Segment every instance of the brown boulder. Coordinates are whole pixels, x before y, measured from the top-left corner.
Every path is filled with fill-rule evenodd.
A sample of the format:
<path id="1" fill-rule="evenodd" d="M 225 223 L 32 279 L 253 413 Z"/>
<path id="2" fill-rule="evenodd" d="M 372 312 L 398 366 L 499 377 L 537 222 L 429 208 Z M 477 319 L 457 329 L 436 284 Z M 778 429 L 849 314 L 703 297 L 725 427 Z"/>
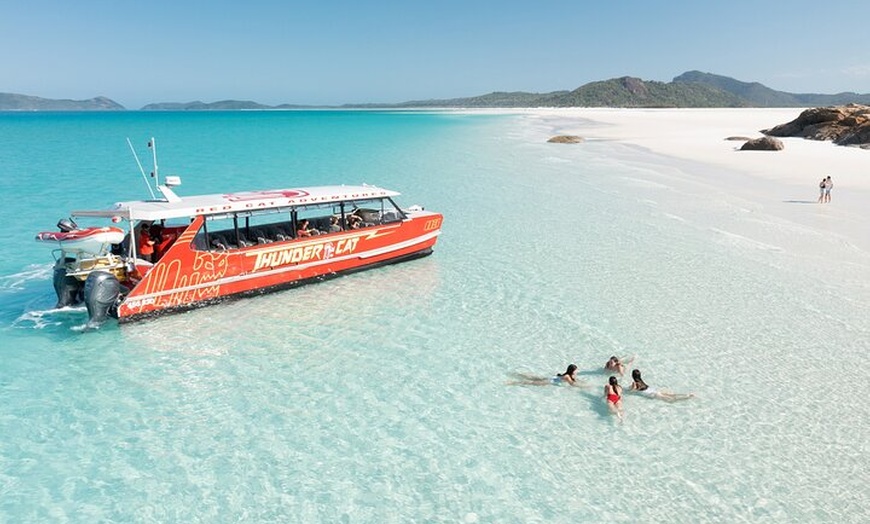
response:
<path id="1" fill-rule="evenodd" d="M 747 141 L 739 150 L 754 150 L 775 151 L 782 150 L 784 147 L 783 142 L 776 138 L 767 136 Z"/>
<path id="2" fill-rule="evenodd" d="M 569 143 L 571 144 L 576 143 L 580 143 L 585 140 L 581 137 L 573 135 L 558 135 L 550 138 L 547 142 L 552 143 Z"/>
<path id="3" fill-rule="evenodd" d="M 765 135 L 781 137 L 799 137 L 816 140 L 830 140 L 840 145 L 851 145 L 863 147 L 870 147 L 870 123 L 870 106 L 854 104 L 843 106 L 813 108 L 805 110 L 793 121 L 762 131 Z"/>
<path id="4" fill-rule="evenodd" d="M 866 149 L 870 149 L 870 121 L 865 121 L 852 127 L 835 140 L 835 143 L 839 145 L 850 146 L 857 146 Z"/>

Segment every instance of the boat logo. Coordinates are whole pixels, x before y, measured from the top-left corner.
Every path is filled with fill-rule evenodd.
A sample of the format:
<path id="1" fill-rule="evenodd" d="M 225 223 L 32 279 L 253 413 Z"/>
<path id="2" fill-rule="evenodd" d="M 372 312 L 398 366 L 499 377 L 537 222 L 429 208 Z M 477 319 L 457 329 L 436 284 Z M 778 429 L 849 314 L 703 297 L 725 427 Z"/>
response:
<path id="1" fill-rule="evenodd" d="M 271 198 L 295 198 L 309 196 L 308 192 L 301 190 L 286 189 L 282 190 L 257 191 L 234 193 L 224 195 L 225 199 L 231 202 L 238 202 L 252 200 L 259 200 Z"/>
<path id="2" fill-rule="evenodd" d="M 328 259 L 332 258 L 335 252 L 335 247 L 332 242 L 325 243 L 324 246 L 323 259 Z"/>
<path id="3" fill-rule="evenodd" d="M 303 245 L 291 246 L 280 249 L 264 249 L 245 254 L 249 256 L 255 256 L 256 258 L 253 269 L 255 271 L 266 268 L 272 268 L 285 265 L 329 259 L 337 255 L 346 255 L 354 252 L 361 236 L 354 236 L 340 239 L 334 242 L 308 243 Z"/>

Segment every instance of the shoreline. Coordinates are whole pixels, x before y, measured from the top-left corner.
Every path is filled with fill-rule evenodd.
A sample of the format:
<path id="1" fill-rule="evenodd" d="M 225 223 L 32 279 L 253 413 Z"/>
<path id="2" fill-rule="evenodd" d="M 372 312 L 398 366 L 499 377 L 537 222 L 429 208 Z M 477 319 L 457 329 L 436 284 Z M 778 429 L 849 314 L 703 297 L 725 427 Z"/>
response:
<path id="1" fill-rule="evenodd" d="M 785 149 L 778 151 L 739 151 L 744 141 L 726 139 L 730 137 L 758 138 L 764 135 L 760 131 L 795 119 L 805 108 L 626 109 L 622 108 L 528 108 L 495 110 L 467 110 L 462 113 L 515 115 L 528 120 L 535 129 L 534 139 L 544 142 L 553 135 L 577 135 L 585 140 L 581 144 L 548 144 L 555 148 L 577 148 L 593 142 L 605 141 L 641 149 L 660 157 L 663 163 L 697 165 L 686 174 L 715 190 L 738 196 L 752 202 L 767 213 L 839 236 L 845 242 L 870 255 L 870 174 L 862 171 L 870 167 L 870 150 L 799 138 L 781 138 Z M 830 174 L 834 182 L 830 204 L 817 204 L 819 180 Z"/>

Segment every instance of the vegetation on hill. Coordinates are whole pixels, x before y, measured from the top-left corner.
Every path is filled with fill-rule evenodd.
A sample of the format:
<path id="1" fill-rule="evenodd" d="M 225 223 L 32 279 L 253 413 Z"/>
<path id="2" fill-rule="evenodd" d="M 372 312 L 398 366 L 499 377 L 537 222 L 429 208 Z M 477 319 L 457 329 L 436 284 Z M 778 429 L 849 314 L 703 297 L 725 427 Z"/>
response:
<path id="1" fill-rule="evenodd" d="M 870 104 L 870 94 L 860 94 L 849 92 L 834 94 L 796 94 L 774 90 L 756 82 L 748 83 L 739 81 L 732 78 L 698 71 L 689 71 L 674 78 L 673 83 L 685 83 L 709 85 L 733 94 L 747 101 L 750 105 L 758 107 L 798 107 L 844 105 L 851 103 Z"/>
<path id="2" fill-rule="evenodd" d="M 546 97 L 559 94 L 568 94 L 567 90 L 546 94 L 522 92 L 495 92 L 480 96 L 451 99 L 439 99 L 410 101 L 391 105 L 389 107 L 414 108 L 424 107 L 429 108 L 444 107 L 491 108 L 497 107 L 501 108 L 534 107 L 540 105 L 540 101 Z M 354 105 L 348 104 L 343 107 L 384 107 L 383 104 L 376 105 L 372 104 Z"/>
<path id="3" fill-rule="evenodd" d="M 154 103 L 146 105 L 141 109 L 146 111 L 153 110 L 175 111 L 190 110 L 241 110 L 268 109 L 272 107 L 251 101 L 224 100 L 210 103 L 206 103 L 198 101 L 183 103 L 163 102 L 165 103 Z"/>
<path id="4" fill-rule="evenodd" d="M 797 94 L 774 90 L 756 82 L 748 83 L 728 77 L 695 71 L 689 71 L 676 77 L 670 82 L 647 81 L 632 77 L 624 77 L 588 83 L 572 91 L 558 91 L 547 93 L 509 92 L 495 92 L 479 96 L 448 99 L 417 100 L 393 104 L 345 104 L 339 108 L 512 108 L 519 107 L 689 107 L 693 108 L 712 107 L 804 107 L 845 105 L 851 103 L 870 104 L 870 94 L 840 93 L 832 95 L 820 94 Z M 45 99 L 23 95 L 0 93 L 0 111 L 49 110 L 124 110 L 122 106 L 104 96 L 82 101 Z M 148 104 L 141 110 L 162 110 L 181 111 L 287 109 L 311 108 L 316 106 L 290 105 L 269 106 L 250 101 L 226 100 L 209 103 L 198 101 L 183 103 L 169 102 Z"/>
<path id="5" fill-rule="evenodd" d="M 86 100 L 50 99 L 11 93 L 0 93 L 0 110 L 9 111 L 69 111 L 92 110 L 106 111 L 125 110 L 123 106 L 105 97 L 101 96 Z"/>
<path id="6" fill-rule="evenodd" d="M 550 93 L 496 92 L 480 96 L 452 99 L 413 101 L 396 104 L 380 104 L 348 105 L 344 107 L 464 107 L 468 108 L 497 107 L 682 107 L 692 108 L 713 107 L 804 107 L 830 105 L 844 105 L 850 103 L 870 103 L 870 94 L 842 93 L 834 95 L 812 94 L 796 94 L 773 90 L 757 82 L 749 83 L 718 75 L 696 71 L 689 71 L 675 78 L 670 82 L 647 81 L 632 77 L 624 77 L 588 83 L 572 91 L 559 91 Z"/>
<path id="7" fill-rule="evenodd" d="M 644 81 L 638 78 L 623 77 L 616 79 L 589 83 L 567 94 L 556 94 L 543 100 L 541 105 L 560 107 L 741 107 L 749 105 L 739 97 L 717 88 L 703 84 L 675 83 L 667 83 L 652 81 Z"/>

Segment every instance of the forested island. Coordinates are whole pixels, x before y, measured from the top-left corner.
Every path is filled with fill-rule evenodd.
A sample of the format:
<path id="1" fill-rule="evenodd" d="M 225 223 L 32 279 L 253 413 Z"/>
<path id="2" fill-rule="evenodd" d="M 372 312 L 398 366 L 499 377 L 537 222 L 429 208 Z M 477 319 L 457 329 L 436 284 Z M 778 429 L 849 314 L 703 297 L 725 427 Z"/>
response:
<path id="1" fill-rule="evenodd" d="M 272 106 L 251 101 L 229 100 L 210 102 L 163 102 L 147 104 L 140 111 L 176 111 L 306 109 L 324 108 L 333 109 L 470 108 L 566 107 L 681 108 L 742 107 L 804 107 L 845 105 L 851 103 L 870 104 L 870 94 L 847 93 L 829 94 L 799 94 L 774 90 L 756 82 L 743 82 L 729 77 L 695 71 L 689 71 L 676 77 L 670 82 L 648 81 L 629 76 L 588 83 L 575 89 L 545 93 L 513 92 L 498 92 L 462 98 L 418 100 L 389 104 L 349 103 L 336 106 L 309 106 L 290 103 Z M 121 111 L 127 108 L 102 95 L 86 100 L 56 100 L 18 94 L 0 93 L 0 111 Z"/>

